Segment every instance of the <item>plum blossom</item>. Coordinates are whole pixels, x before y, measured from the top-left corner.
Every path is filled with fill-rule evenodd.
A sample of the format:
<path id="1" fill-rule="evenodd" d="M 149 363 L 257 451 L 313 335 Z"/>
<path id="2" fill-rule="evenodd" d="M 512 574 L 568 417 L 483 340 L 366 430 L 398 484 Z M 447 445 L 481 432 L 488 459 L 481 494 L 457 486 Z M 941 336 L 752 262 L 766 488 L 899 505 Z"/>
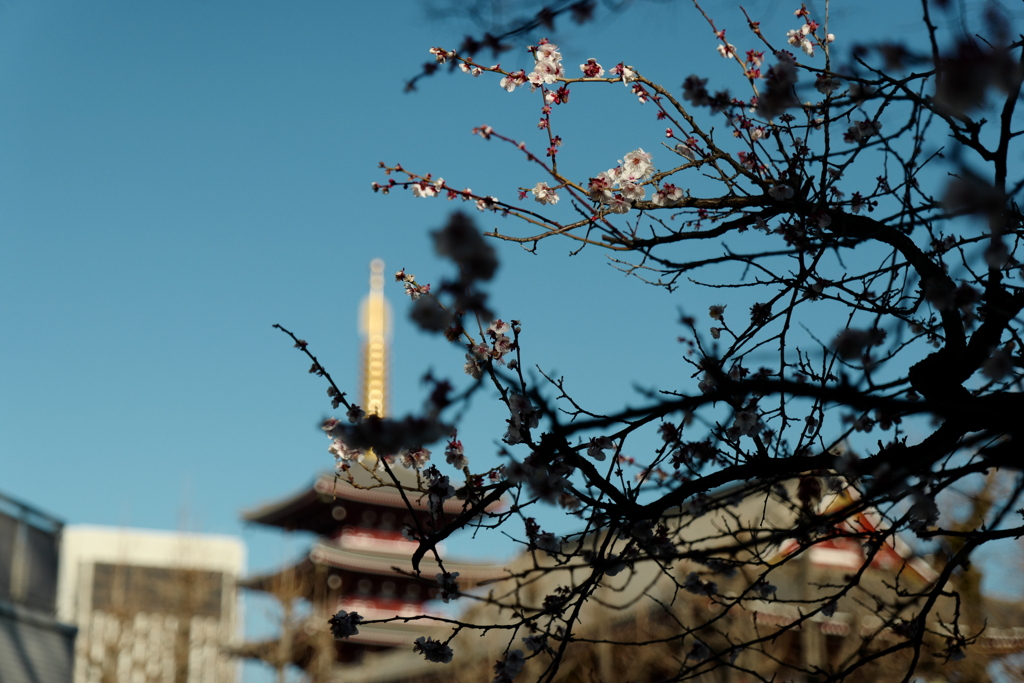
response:
<path id="1" fill-rule="evenodd" d="M 427 661 L 437 663 L 451 663 L 453 656 L 453 652 L 451 648 L 443 642 L 435 640 L 431 638 L 421 636 L 414 641 L 413 651 L 424 656 Z"/>
<path id="2" fill-rule="evenodd" d="M 330 618 L 329 623 L 332 635 L 337 639 L 347 638 L 358 634 L 358 626 L 364 619 L 356 612 L 349 613 L 343 610 L 338 612 Z"/>
<path id="3" fill-rule="evenodd" d="M 491 196 L 487 196 L 476 201 L 476 208 L 480 211 L 493 210 L 498 202 L 498 198 Z"/>
<path id="4" fill-rule="evenodd" d="M 780 183 L 769 188 L 768 193 L 772 198 L 778 201 L 788 200 L 794 196 L 794 192 L 793 188 L 786 184 Z"/>
<path id="5" fill-rule="evenodd" d="M 483 69 L 478 66 L 472 66 L 466 63 L 461 63 L 460 68 L 464 73 L 468 73 L 475 77 L 479 77 L 483 73 Z"/>
<path id="6" fill-rule="evenodd" d="M 632 208 L 632 204 L 621 195 L 617 194 L 607 202 L 608 209 L 611 213 L 624 214 L 628 212 Z"/>
<path id="7" fill-rule="evenodd" d="M 443 509 L 444 502 L 455 495 L 455 489 L 450 483 L 449 477 L 441 474 L 436 468 L 432 466 L 425 473 L 430 482 L 428 489 L 428 508 L 432 516 L 437 517 Z"/>
<path id="8" fill-rule="evenodd" d="M 740 435 L 756 435 L 765 426 L 760 422 L 760 417 L 755 409 L 749 409 L 740 411 L 735 414 L 734 426 Z"/>
<path id="9" fill-rule="evenodd" d="M 516 649 L 507 652 L 504 658 L 496 663 L 494 668 L 496 673 L 493 683 L 510 683 L 522 670 L 525 664 L 525 656 L 522 650 Z"/>
<path id="10" fill-rule="evenodd" d="M 597 63 L 594 58 L 589 58 L 585 64 L 581 64 L 580 68 L 583 73 L 585 78 L 599 78 L 603 76 L 605 72 L 601 65 Z"/>
<path id="11" fill-rule="evenodd" d="M 503 357 L 509 353 L 513 347 L 513 341 L 505 334 L 512 328 L 509 324 L 499 319 L 492 322 L 485 332 L 486 336 L 491 339 L 491 344 L 490 348 L 487 344 L 479 344 L 473 348 L 474 354 L 483 359 L 491 358 L 503 363 Z"/>
<path id="12" fill-rule="evenodd" d="M 512 445 L 522 442 L 525 430 L 537 427 L 539 420 L 537 411 L 527 398 L 515 392 L 510 392 L 508 399 L 508 405 L 512 416 L 507 421 L 509 426 L 504 438 L 505 442 Z"/>
<path id="13" fill-rule="evenodd" d="M 853 123 L 844 135 L 844 141 L 849 142 L 861 142 L 879 133 L 882 127 L 882 123 L 878 121 L 872 121 L 864 120 Z"/>
<path id="14" fill-rule="evenodd" d="M 340 467 L 344 463 L 355 461 L 361 461 L 363 458 L 363 452 L 358 449 L 349 448 L 341 439 L 334 439 L 327 450 L 335 457 L 336 465 Z"/>
<path id="15" fill-rule="evenodd" d="M 469 375 L 474 379 L 480 379 L 483 374 L 484 367 L 480 359 L 474 354 L 468 353 L 464 356 L 466 357 L 466 362 L 464 365 L 464 372 Z"/>
<path id="16" fill-rule="evenodd" d="M 555 204 L 560 200 L 554 189 L 550 188 L 545 182 L 538 182 L 536 186 L 531 191 L 534 196 L 536 201 L 542 204 Z"/>
<path id="17" fill-rule="evenodd" d="M 620 181 L 625 180 L 629 182 L 634 182 L 645 179 L 653 173 L 652 155 L 648 153 L 644 152 L 642 148 L 639 148 L 626 155 L 624 159 L 620 161 Z"/>
<path id="18" fill-rule="evenodd" d="M 524 85 L 527 81 L 527 77 L 525 71 L 521 69 L 521 70 L 511 73 L 502 78 L 499 84 L 504 89 L 509 92 L 513 92 L 518 87 Z"/>
<path id="19" fill-rule="evenodd" d="M 813 56 L 814 48 L 814 44 L 807 36 L 812 32 L 814 27 L 810 23 L 806 23 L 798 29 L 787 31 L 787 42 L 791 45 L 800 47 L 808 56 Z"/>
<path id="20" fill-rule="evenodd" d="M 446 63 L 448 59 L 455 57 L 455 51 L 447 51 L 439 47 L 429 48 L 429 53 L 434 55 L 438 63 L 442 64 Z"/>
<path id="21" fill-rule="evenodd" d="M 355 424 L 361 421 L 365 415 L 365 412 L 357 404 L 352 404 L 347 411 L 347 418 L 350 423 Z"/>
<path id="22" fill-rule="evenodd" d="M 419 197 L 428 198 L 437 196 L 439 189 L 443 187 L 444 179 L 440 179 L 434 183 L 425 180 L 412 183 L 412 192 L 415 197 Z"/>
<path id="23" fill-rule="evenodd" d="M 595 201 L 607 206 L 611 213 L 627 213 L 632 206 L 632 202 L 644 199 L 645 191 L 641 184 L 653 174 L 654 170 L 650 154 L 645 152 L 641 147 L 627 154 L 620 162 L 618 166 L 601 173 L 589 180 L 588 195 Z M 618 194 L 612 193 L 615 188 L 620 189 Z"/>
<path id="24" fill-rule="evenodd" d="M 713 320 L 720 321 L 722 320 L 726 306 L 727 305 L 722 305 L 711 305 L 709 308 L 709 315 Z"/>
<path id="25" fill-rule="evenodd" d="M 615 443 L 607 436 L 595 437 L 591 439 L 586 453 L 592 458 L 599 461 L 604 461 L 606 457 L 603 451 L 615 449 Z"/>
<path id="26" fill-rule="evenodd" d="M 446 461 L 454 467 L 461 470 L 468 466 L 468 460 L 464 454 L 464 448 L 462 442 L 454 438 L 446 445 L 445 453 Z"/>
<path id="27" fill-rule="evenodd" d="M 630 202 L 635 202 L 644 199 L 645 195 L 645 190 L 641 185 L 628 181 L 622 181 L 620 184 L 620 190 L 622 197 Z"/>
<path id="28" fill-rule="evenodd" d="M 595 177 L 590 179 L 588 189 L 589 196 L 595 201 L 603 203 L 608 203 L 614 195 L 612 188 L 615 181 L 609 172 L 602 172 Z"/>
<path id="29" fill-rule="evenodd" d="M 834 77 L 824 73 L 819 73 L 816 77 L 815 84 L 815 88 L 822 94 L 827 96 L 840 87 L 841 81 Z"/>
<path id="30" fill-rule="evenodd" d="M 522 640 L 528 650 L 532 652 L 537 652 L 543 650 L 547 647 L 547 635 L 542 634 L 531 636 L 523 637 Z"/>
<path id="31" fill-rule="evenodd" d="M 458 597 L 459 591 L 459 586 L 457 580 L 459 576 L 459 572 L 444 572 L 436 574 L 436 579 L 441 589 L 441 597 L 444 602 L 448 603 L 450 599 Z"/>
<path id="32" fill-rule="evenodd" d="M 658 206 L 669 206 L 673 205 L 683 197 L 684 193 L 682 189 L 670 183 L 666 183 L 652 196 L 652 203 Z"/>
<path id="33" fill-rule="evenodd" d="M 734 44 L 728 43 L 723 43 L 725 44 L 718 45 L 716 49 L 723 58 L 730 59 L 735 58 L 737 54 L 737 49 Z"/>
<path id="34" fill-rule="evenodd" d="M 422 447 L 401 450 L 398 455 L 401 464 L 408 469 L 422 469 L 430 459 L 431 451 Z"/>
<path id="35" fill-rule="evenodd" d="M 621 62 L 612 68 L 610 73 L 616 76 L 620 76 L 624 85 L 628 85 L 628 83 L 636 80 L 636 72 L 630 67 Z"/>
<path id="36" fill-rule="evenodd" d="M 544 84 L 552 84 L 565 75 L 564 68 L 561 63 L 562 55 L 557 51 L 557 47 L 543 39 L 538 46 L 532 49 L 535 60 L 534 70 L 526 77 L 534 88 Z"/>

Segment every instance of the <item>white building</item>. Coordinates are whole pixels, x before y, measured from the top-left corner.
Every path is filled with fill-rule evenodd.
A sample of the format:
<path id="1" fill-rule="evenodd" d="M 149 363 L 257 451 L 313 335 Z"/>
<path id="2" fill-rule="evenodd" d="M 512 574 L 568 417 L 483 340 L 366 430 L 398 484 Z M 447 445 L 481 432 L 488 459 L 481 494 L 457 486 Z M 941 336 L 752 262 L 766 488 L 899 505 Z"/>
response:
<path id="1" fill-rule="evenodd" d="M 240 622 L 236 586 L 245 564 L 245 547 L 236 537 L 79 525 L 64 527 L 57 598 L 57 618 L 79 627 L 75 648 L 74 683 L 231 683 L 237 679 L 236 664 L 222 650 L 237 641 Z"/>

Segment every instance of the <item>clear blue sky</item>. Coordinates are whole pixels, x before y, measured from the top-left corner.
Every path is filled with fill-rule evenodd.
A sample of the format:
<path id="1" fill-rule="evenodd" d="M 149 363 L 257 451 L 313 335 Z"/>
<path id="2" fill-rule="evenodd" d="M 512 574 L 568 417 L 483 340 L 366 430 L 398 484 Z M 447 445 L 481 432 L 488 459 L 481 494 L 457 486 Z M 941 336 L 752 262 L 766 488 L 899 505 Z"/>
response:
<path id="1" fill-rule="evenodd" d="M 307 340 L 342 386 L 358 389 L 357 313 L 374 256 L 431 282 L 449 271 L 432 253 L 428 231 L 442 225 L 452 203 L 372 194 L 380 160 L 445 177 L 454 185 L 507 198 L 543 179 L 511 149 L 469 134 L 484 122 L 539 149 L 536 95 L 503 93 L 494 78 L 445 75 L 425 80 L 413 95 L 401 91 L 435 44 L 456 48 L 469 26 L 429 20 L 418 2 L 174 0 L 6 1 L 0 4 L 0 415 L 1 489 L 71 522 L 240 534 L 249 545 L 251 571 L 264 571 L 295 557 L 306 542 L 241 526 L 239 510 L 289 494 L 332 465 L 317 424 L 330 408 L 323 383 L 272 324 L 282 323 Z M 678 311 L 706 312 L 708 293 L 684 289 L 673 296 L 620 276 L 595 249 L 568 258 L 569 243 L 550 242 L 535 256 L 501 244 L 501 272 L 492 289 L 498 315 L 523 321 L 527 362 L 569 377 L 569 387 L 601 409 L 638 401 L 631 387 L 690 381 L 676 340 Z M 591 56 L 608 68 L 622 60 L 674 88 L 693 71 L 739 88 L 707 27 L 688 3 L 638 2 L 619 16 L 582 29 L 567 27 L 558 40 L 570 71 Z M 576 89 L 566 109 L 563 158 L 582 179 L 607 168 L 639 146 L 664 159 L 663 125 L 620 86 L 599 92 Z M 413 412 L 424 399 L 418 380 L 426 370 L 460 376 L 462 353 L 411 328 L 397 284 L 387 290 L 396 312 L 391 391 L 392 412 Z M 479 406 L 463 431 L 469 457 L 492 462 L 503 422 L 494 404 Z M 781 39 L 786 29 L 798 27 L 790 8 L 755 0 L 747 8 Z M 720 0 L 707 6 L 743 50 L 750 47 L 741 13 Z M 882 37 L 849 7 L 832 11 L 835 34 Z M 895 38 L 916 22 L 887 6 L 887 25 Z M 511 231 L 513 224 L 474 212 L 482 227 Z M 529 55 L 521 50 L 501 57 L 504 65 L 528 65 Z M 497 541 L 486 546 L 494 558 L 511 552 Z"/>

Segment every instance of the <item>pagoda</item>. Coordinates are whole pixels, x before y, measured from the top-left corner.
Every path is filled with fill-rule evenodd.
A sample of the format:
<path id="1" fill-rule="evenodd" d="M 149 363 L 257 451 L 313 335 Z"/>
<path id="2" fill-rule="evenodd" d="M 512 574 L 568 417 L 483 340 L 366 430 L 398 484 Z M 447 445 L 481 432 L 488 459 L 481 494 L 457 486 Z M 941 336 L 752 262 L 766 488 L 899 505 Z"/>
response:
<path id="1" fill-rule="evenodd" d="M 240 587 L 270 594 L 281 602 L 285 616 L 281 634 L 272 640 L 248 643 L 237 650 L 240 656 L 258 659 L 276 667 L 282 681 L 287 663 L 306 669 L 311 681 L 329 681 L 342 672 L 337 667 L 359 662 L 366 653 L 411 647 L 417 636 L 437 634 L 442 624 L 428 620 L 360 625 L 358 635 L 339 641 L 330 636 L 327 619 L 340 610 L 359 613 L 365 620 L 429 615 L 428 602 L 441 594 L 434 576 L 442 570 L 426 558 L 421 564 L 421 575 L 414 572 L 410 559 L 419 542 L 407 539 L 400 530 L 407 526 L 428 525 L 427 498 L 408 491 L 423 487 L 416 473 L 398 466 L 392 470 L 407 493 L 408 505 L 397 488 L 374 472 L 372 451 L 365 456 L 369 462 L 357 463 L 343 473 L 322 473 L 308 486 L 295 494 L 242 513 L 244 521 L 294 531 L 308 531 L 319 537 L 298 561 L 277 571 L 240 581 Z M 385 417 L 387 406 L 387 375 L 390 311 L 383 293 L 384 263 L 378 259 L 371 263 L 370 293 L 361 306 L 360 325 L 363 338 L 362 369 L 362 400 L 366 413 Z M 501 566 L 444 562 L 444 570 L 459 573 L 458 582 L 462 589 L 505 575 Z M 452 499 L 445 502 L 446 512 L 462 513 L 462 502 Z M 293 619 L 295 602 L 305 603 L 306 619 Z"/>

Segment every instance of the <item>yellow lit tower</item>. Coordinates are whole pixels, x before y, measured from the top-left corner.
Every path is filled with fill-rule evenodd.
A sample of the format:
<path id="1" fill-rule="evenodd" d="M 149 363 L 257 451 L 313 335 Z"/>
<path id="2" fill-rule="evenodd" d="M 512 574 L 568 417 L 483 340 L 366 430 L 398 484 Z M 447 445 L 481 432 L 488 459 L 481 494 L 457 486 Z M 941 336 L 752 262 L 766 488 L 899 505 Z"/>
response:
<path id="1" fill-rule="evenodd" d="M 391 311 L 383 292 L 384 284 L 384 262 L 380 259 L 374 259 L 370 265 L 370 291 L 362 304 L 360 314 L 360 331 L 363 338 L 363 387 L 362 406 L 368 415 L 385 416 L 387 411 L 386 399 L 388 374 L 388 345 L 390 341 Z"/>

